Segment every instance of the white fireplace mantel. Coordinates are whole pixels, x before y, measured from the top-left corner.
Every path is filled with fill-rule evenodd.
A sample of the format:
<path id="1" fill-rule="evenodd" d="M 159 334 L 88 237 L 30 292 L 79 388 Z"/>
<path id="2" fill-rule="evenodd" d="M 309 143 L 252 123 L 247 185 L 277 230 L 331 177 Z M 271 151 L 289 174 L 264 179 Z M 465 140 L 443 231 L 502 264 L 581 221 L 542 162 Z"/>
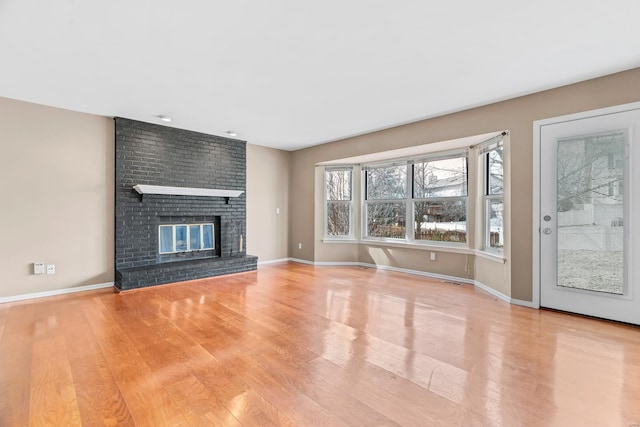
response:
<path id="1" fill-rule="evenodd" d="M 200 196 L 203 197 L 222 197 L 226 198 L 233 197 L 238 197 L 245 191 L 232 190 L 199 188 L 163 186 L 151 185 L 140 185 L 140 184 L 133 187 L 134 190 L 141 195 L 149 194 L 164 195 Z"/>

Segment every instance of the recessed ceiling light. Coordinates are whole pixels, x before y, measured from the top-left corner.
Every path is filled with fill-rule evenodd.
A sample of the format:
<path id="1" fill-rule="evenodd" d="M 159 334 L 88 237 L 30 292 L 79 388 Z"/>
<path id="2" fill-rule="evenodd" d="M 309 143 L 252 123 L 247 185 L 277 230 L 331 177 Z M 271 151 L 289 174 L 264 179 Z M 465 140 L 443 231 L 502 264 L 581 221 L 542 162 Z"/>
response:
<path id="1" fill-rule="evenodd" d="M 229 136 L 234 137 L 238 135 L 237 132 L 229 130 L 230 131 L 226 131 L 226 132 Z"/>
<path id="2" fill-rule="evenodd" d="M 168 116 L 164 115 L 159 115 L 158 118 L 164 122 L 171 122 L 172 120 L 172 118 Z"/>

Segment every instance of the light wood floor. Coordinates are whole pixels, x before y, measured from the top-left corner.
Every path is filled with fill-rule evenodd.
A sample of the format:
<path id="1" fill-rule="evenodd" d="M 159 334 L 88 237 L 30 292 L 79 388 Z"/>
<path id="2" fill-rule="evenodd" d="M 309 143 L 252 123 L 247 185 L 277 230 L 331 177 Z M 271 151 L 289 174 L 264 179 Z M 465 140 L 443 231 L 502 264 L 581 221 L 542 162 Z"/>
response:
<path id="1" fill-rule="evenodd" d="M 183 426 L 266 426 L 350 426 L 638 426 L 640 422 L 640 328 L 509 305 L 467 285 L 456 285 L 410 275 L 351 267 L 313 267 L 294 263 L 261 267 L 258 272 L 152 288 L 120 294 L 107 290 L 0 305 L 0 426 Z"/>

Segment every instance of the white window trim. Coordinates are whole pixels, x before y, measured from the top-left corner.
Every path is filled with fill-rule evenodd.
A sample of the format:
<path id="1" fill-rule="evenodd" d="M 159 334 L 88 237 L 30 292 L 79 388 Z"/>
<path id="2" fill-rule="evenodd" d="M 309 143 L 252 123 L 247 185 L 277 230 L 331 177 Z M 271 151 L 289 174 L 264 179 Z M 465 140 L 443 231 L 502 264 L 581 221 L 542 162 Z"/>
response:
<path id="1" fill-rule="evenodd" d="M 353 165 L 345 165 L 343 166 L 325 166 L 322 173 L 323 195 L 323 241 L 335 241 L 339 242 L 346 241 L 352 241 L 356 238 L 354 233 L 356 229 L 354 225 L 354 219 L 356 216 L 354 213 L 356 192 L 354 183 L 356 171 L 356 167 Z M 351 199 L 350 201 L 334 201 L 328 200 L 327 189 L 327 172 L 332 170 L 351 170 L 351 181 L 350 185 Z M 329 202 L 349 204 L 349 235 L 329 235 L 328 232 L 328 209 L 327 209 Z"/>
<path id="2" fill-rule="evenodd" d="M 361 240 L 364 242 L 377 242 L 396 243 L 400 242 L 404 243 L 408 242 L 408 229 L 406 225 L 409 213 L 407 204 L 408 196 L 409 180 L 408 165 L 411 159 L 394 159 L 383 161 L 361 165 L 360 169 L 361 191 L 359 196 L 361 203 Z M 405 203 L 405 238 L 376 237 L 368 235 L 368 205 L 379 203 Z M 406 166 L 405 198 L 381 199 L 367 199 L 366 176 L 367 171 L 371 169 L 390 167 L 396 166 Z"/>
<path id="3" fill-rule="evenodd" d="M 506 259 L 503 254 L 504 253 L 500 253 L 493 251 L 489 251 L 476 249 L 471 252 L 477 256 L 490 260 L 502 263 L 506 263 Z"/>
<path id="4" fill-rule="evenodd" d="M 503 248 L 498 248 L 490 246 L 490 204 L 495 201 L 501 201 L 504 209 L 504 195 L 489 195 L 483 194 L 484 209 L 483 222 L 483 233 L 484 237 L 482 250 L 488 252 L 499 254 L 503 254 Z M 503 225 L 503 234 L 504 232 L 504 223 Z"/>
<path id="5" fill-rule="evenodd" d="M 503 139 L 504 135 L 499 135 L 483 143 L 478 145 L 478 161 L 481 165 L 482 176 L 480 177 L 482 185 L 480 194 L 482 214 L 482 240 L 481 238 L 482 246 L 479 250 L 480 253 L 486 253 L 495 258 L 504 259 L 504 248 L 495 248 L 490 246 L 490 202 L 497 200 L 501 200 L 504 210 L 504 158 L 503 156 L 503 192 L 500 194 L 488 194 L 488 176 L 490 172 L 488 168 L 488 156 L 490 152 L 502 147 L 504 156 L 504 151 Z M 503 223 L 503 233 L 505 232 Z"/>
<path id="6" fill-rule="evenodd" d="M 408 228 L 405 224 L 405 237 L 401 238 L 382 237 L 370 236 L 368 234 L 368 225 L 367 221 L 368 207 L 371 204 L 392 203 L 401 204 L 405 204 L 405 223 L 407 219 L 408 211 L 406 204 L 407 199 L 379 199 L 367 200 L 363 199 L 363 215 L 363 233 L 362 231 L 363 240 L 390 241 L 390 242 L 399 241 L 407 241 Z"/>
<path id="7" fill-rule="evenodd" d="M 412 241 L 416 244 L 422 245 L 436 242 L 440 245 L 463 246 L 468 248 L 469 237 L 469 200 L 469 196 L 458 196 L 454 197 L 443 197 L 421 198 L 411 199 L 412 212 L 415 208 L 415 202 L 434 202 L 451 201 L 449 202 L 461 201 L 465 201 L 465 231 L 467 238 L 465 243 L 430 240 L 418 240 L 414 238 L 415 230 L 411 233 Z M 414 215 L 412 215 L 411 220 L 414 221 Z"/>
<path id="8" fill-rule="evenodd" d="M 360 204 L 361 234 L 362 238 L 356 241 L 363 244 L 375 243 L 398 244 L 405 246 L 424 247 L 431 249 L 439 247 L 446 248 L 469 248 L 469 192 L 467 187 L 467 196 L 417 198 L 413 198 L 413 170 L 412 166 L 415 162 L 434 161 L 459 158 L 467 158 L 467 186 L 469 181 L 469 171 L 468 167 L 469 149 L 455 149 L 424 155 L 414 156 L 402 159 L 393 159 L 362 165 L 360 169 L 361 188 Z M 456 201 L 463 199 L 466 203 L 466 226 L 467 238 L 465 243 L 436 241 L 432 240 L 415 240 L 414 210 L 416 202 Z M 367 208 L 369 203 L 405 203 L 405 238 L 372 237 L 368 235 L 367 224 Z M 366 200 L 366 172 L 370 169 L 406 165 L 406 182 L 405 191 L 406 197 L 402 199 L 382 199 Z"/>

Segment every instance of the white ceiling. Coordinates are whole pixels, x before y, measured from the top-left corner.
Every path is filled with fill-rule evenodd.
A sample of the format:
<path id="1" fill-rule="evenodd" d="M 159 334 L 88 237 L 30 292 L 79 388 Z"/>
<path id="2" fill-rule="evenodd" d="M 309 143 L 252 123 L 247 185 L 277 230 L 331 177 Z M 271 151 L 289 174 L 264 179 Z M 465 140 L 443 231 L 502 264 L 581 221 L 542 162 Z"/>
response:
<path id="1" fill-rule="evenodd" d="M 286 0 L 261 1 L 75 0 L 0 0 L 0 96 L 106 116 L 117 116 L 158 123 L 158 114 L 173 116 L 171 126 L 224 136 L 228 129 L 250 143 L 292 150 L 502 100 L 640 66 L 640 2 L 636 0 L 544 0 L 530 1 L 496 0 L 476 1 L 380 0 L 324 1 Z"/>

